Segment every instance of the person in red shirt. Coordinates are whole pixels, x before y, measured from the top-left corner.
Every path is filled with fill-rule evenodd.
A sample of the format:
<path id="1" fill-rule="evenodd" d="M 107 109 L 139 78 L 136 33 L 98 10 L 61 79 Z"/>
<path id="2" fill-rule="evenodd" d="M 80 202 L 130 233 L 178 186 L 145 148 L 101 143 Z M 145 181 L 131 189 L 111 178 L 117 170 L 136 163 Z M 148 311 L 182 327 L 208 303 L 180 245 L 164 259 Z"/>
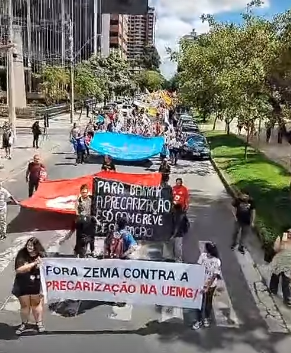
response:
<path id="1" fill-rule="evenodd" d="M 177 178 L 176 181 L 176 185 L 172 187 L 173 193 L 173 201 L 174 205 L 177 204 L 182 206 L 183 211 L 187 211 L 189 207 L 189 192 L 187 188 L 183 185 L 183 181 L 182 178 Z"/>
<path id="2" fill-rule="evenodd" d="M 26 180 L 28 183 L 28 190 L 29 196 L 30 198 L 33 194 L 38 188 L 42 171 L 45 170 L 45 166 L 41 163 L 39 154 L 33 157 L 33 161 L 29 163 L 27 168 L 26 175 Z"/>

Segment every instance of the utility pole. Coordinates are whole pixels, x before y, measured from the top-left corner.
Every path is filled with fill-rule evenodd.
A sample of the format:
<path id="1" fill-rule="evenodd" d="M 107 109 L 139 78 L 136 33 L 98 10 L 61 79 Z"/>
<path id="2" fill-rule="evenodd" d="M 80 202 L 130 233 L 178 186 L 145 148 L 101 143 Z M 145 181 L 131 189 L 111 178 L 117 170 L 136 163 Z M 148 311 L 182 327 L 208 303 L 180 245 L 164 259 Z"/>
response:
<path id="1" fill-rule="evenodd" d="M 74 119 L 74 98 L 75 100 L 74 93 L 74 43 L 73 28 L 73 24 L 72 19 L 70 19 L 69 24 L 69 37 L 70 57 L 70 122 L 73 123 Z"/>
<path id="2" fill-rule="evenodd" d="M 15 139 L 16 137 L 16 121 L 15 102 L 14 89 L 15 91 L 14 76 L 14 72 L 13 53 L 14 51 L 13 46 L 7 50 L 7 65 L 8 85 L 7 89 L 8 103 L 9 121 L 11 125 L 14 136 Z M 9 21 L 8 28 L 8 43 L 11 44 L 13 43 L 13 13 L 12 0 L 8 0 L 8 23 Z"/>

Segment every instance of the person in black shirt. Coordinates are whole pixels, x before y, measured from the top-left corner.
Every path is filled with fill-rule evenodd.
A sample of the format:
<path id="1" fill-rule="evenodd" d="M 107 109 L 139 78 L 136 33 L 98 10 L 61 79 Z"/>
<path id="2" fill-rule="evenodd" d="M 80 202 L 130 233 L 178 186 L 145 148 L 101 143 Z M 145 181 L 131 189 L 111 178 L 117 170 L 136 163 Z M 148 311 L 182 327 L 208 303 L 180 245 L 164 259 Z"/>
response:
<path id="1" fill-rule="evenodd" d="M 255 207 L 254 202 L 247 191 L 242 191 L 239 197 L 232 204 L 235 210 L 235 215 L 236 219 L 234 232 L 233 235 L 233 239 L 231 249 L 235 249 L 238 241 L 239 233 L 240 233 L 239 245 L 238 250 L 244 255 L 244 242 L 246 237 L 250 231 L 250 228 L 254 225 L 255 217 Z"/>
<path id="2" fill-rule="evenodd" d="M 183 262 L 183 236 L 188 233 L 190 225 L 189 221 L 181 205 L 180 204 L 176 204 L 174 205 L 173 206 L 172 212 L 173 220 L 172 218 L 173 224 L 173 231 L 171 239 L 173 242 L 173 250 L 174 258 L 176 262 Z"/>
<path id="3" fill-rule="evenodd" d="M 162 175 L 162 184 L 168 183 L 170 175 L 171 169 L 170 164 L 169 166 L 167 158 L 164 158 L 161 163 L 159 169 L 159 173 L 163 174 Z"/>
<path id="4" fill-rule="evenodd" d="M 20 312 L 22 323 L 16 331 L 16 335 L 20 335 L 26 330 L 31 310 L 36 322 L 37 330 L 41 333 L 45 331 L 42 320 L 43 312 L 43 297 L 41 294 L 41 283 L 39 265 L 40 267 L 41 258 L 45 256 L 45 252 L 43 247 L 38 239 L 32 236 L 27 242 L 25 246 L 18 253 L 15 260 L 15 269 L 16 275 L 12 292 L 18 299 L 21 307 Z"/>
<path id="5" fill-rule="evenodd" d="M 101 169 L 103 171 L 116 171 L 116 168 L 113 162 L 111 157 L 106 155 L 104 158 L 104 159 Z"/>

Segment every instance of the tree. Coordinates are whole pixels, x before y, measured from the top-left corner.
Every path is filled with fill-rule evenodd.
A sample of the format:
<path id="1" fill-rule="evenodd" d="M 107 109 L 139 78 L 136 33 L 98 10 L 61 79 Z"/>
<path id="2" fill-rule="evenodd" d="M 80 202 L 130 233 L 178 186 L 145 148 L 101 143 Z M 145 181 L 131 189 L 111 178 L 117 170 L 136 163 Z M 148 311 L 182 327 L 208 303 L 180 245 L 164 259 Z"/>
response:
<path id="1" fill-rule="evenodd" d="M 136 80 L 140 88 L 140 89 L 144 91 L 146 89 L 150 91 L 151 92 L 156 91 L 162 88 L 165 80 L 164 78 L 159 72 L 151 70 L 146 70 L 142 71 L 137 75 Z"/>
<path id="2" fill-rule="evenodd" d="M 270 20 L 255 16 L 252 11 L 253 6 L 260 2 L 251 2 L 242 16 L 242 24 L 224 23 L 217 23 L 212 16 L 202 16 L 202 20 L 208 21 L 210 28 L 209 33 L 194 36 L 181 41 L 179 54 L 171 55 L 178 61 L 179 71 L 177 76 L 179 84 L 179 97 L 186 104 L 196 108 L 205 119 L 214 114 L 216 118 L 224 119 L 228 133 L 229 125 L 234 117 L 244 124 L 248 132 L 248 139 L 256 120 L 266 116 L 270 117 L 273 107 L 272 101 L 278 92 L 268 82 L 268 78 L 274 71 L 274 66 L 282 49 L 282 33 L 279 29 L 282 24 L 282 20 Z"/>
<path id="3" fill-rule="evenodd" d="M 139 66 L 147 70 L 155 71 L 159 71 L 159 68 L 161 64 L 161 59 L 159 54 L 155 46 L 149 45 L 144 47 L 142 55 L 137 61 L 137 66 Z"/>
<path id="4" fill-rule="evenodd" d="M 120 56 L 118 52 L 111 52 L 109 56 L 107 57 L 94 56 L 89 60 L 89 64 L 94 72 L 96 76 L 102 79 L 104 83 L 104 91 L 107 99 L 111 99 L 113 95 L 125 95 L 130 94 L 134 91 L 135 87 L 133 78 L 130 69 L 128 62 Z"/>
<path id="5" fill-rule="evenodd" d="M 164 82 L 163 89 L 173 92 L 178 90 L 179 85 L 177 84 L 179 83 L 178 78 L 178 74 L 175 74 L 173 77 L 168 80 L 165 80 Z"/>
<path id="6" fill-rule="evenodd" d="M 59 66 L 44 66 L 41 71 L 42 72 L 36 76 L 41 80 L 40 87 L 41 91 L 44 96 L 47 105 L 54 104 L 63 100 L 68 100 L 68 87 L 70 79 L 68 70 L 66 68 Z"/>

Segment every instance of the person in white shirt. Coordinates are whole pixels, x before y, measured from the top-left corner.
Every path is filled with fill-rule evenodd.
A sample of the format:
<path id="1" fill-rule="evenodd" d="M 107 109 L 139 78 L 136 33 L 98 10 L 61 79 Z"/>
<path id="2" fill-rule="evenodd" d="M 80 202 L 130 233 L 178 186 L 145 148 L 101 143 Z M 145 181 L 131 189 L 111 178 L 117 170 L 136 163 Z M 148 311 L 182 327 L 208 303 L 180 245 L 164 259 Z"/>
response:
<path id="1" fill-rule="evenodd" d="M 18 202 L 10 193 L 10 192 L 3 187 L 1 181 L 0 186 L 0 240 L 2 240 L 6 238 L 7 224 L 7 201 L 11 200 L 17 204 L 18 204 Z"/>
<path id="2" fill-rule="evenodd" d="M 210 325 L 210 319 L 212 311 L 213 305 L 213 298 L 217 285 L 218 280 L 221 279 L 221 262 L 216 245 L 213 243 L 209 242 L 205 244 L 205 252 L 201 253 L 197 263 L 205 267 L 205 284 L 203 290 L 203 297 L 202 306 L 201 310 L 196 309 L 196 319 L 191 329 L 197 330 L 203 326 L 208 328 Z"/>

